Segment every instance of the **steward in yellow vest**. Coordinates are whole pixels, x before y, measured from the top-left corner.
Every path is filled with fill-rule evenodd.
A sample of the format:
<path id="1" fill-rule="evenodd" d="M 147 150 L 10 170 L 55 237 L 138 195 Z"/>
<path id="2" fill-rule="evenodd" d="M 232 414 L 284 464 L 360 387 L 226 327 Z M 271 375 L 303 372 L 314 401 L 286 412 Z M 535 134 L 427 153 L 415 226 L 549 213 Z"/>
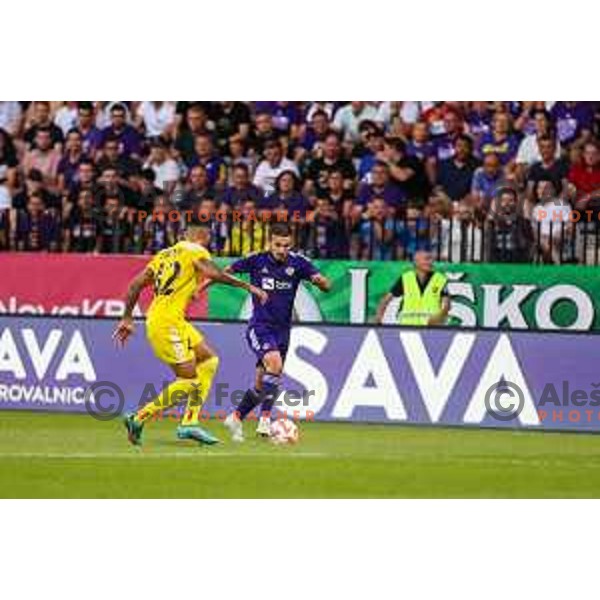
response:
<path id="1" fill-rule="evenodd" d="M 381 324 L 388 305 L 392 299 L 398 297 L 402 298 L 401 308 L 398 313 L 398 324 L 403 325 L 417 326 L 440 325 L 444 324 L 450 309 L 450 303 L 446 285 L 447 279 L 444 274 L 434 271 L 432 257 L 429 251 L 419 250 L 415 255 L 415 268 L 403 273 L 389 292 L 382 299 L 377 310 L 376 323 Z"/>

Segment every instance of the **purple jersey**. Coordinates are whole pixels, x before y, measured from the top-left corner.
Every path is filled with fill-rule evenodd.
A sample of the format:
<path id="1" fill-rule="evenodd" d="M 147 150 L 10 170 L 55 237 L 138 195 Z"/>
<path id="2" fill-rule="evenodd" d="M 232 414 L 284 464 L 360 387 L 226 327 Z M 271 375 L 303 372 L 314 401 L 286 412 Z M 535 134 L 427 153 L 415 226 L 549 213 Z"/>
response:
<path id="1" fill-rule="evenodd" d="M 551 115 L 555 121 L 559 141 L 564 144 L 570 143 L 580 134 L 582 129 L 592 129 L 594 120 L 594 111 L 592 106 L 586 102 L 572 102 L 558 101 L 553 107 L 551 111 Z"/>
<path id="2" fill-rule="evenodd" d="M 268 301 L 263 305 L 253 296 L 253 313 L 249 327 L 289 330 L 291 326 L 293 307 L 297 289 L 302 280 L 309 280 L 319 272 L 310 260 L 299 254 L 290 252 L 286 261 L 278 262 L 270 252 L 263 252 L 250 255 L 234 262 L 231 266 L 233 273 L 248 273 L 252 284 L 266 291 L 268 295 Z"/>

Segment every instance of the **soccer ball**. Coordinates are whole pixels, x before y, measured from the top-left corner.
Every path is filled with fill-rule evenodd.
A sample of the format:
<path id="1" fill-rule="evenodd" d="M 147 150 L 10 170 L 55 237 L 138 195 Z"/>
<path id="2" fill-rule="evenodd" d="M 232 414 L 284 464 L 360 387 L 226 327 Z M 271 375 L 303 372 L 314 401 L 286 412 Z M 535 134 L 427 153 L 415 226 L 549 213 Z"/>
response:
<path id="1" fill-rule="evenodd" d="M 270 428 L 270 440 L 275 444 L 280 445 L 297 443 L 299 438 L 299 430 L 296 424 L 291 419 L 278 419 L 273 421 Z"/>

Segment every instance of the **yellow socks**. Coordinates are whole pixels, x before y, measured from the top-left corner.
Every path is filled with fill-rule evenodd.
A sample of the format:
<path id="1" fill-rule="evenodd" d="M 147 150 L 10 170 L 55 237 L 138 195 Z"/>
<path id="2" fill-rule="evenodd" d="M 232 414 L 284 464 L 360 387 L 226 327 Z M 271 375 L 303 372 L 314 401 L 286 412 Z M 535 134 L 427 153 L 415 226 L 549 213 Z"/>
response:
<path id="1" fill-rule="evenodd" d="M 179 403 L 186 398 L 198 388 L 198 381 L 190 379 L 177 379 L 169 385 L 157 396 L 140 409 L 138 411 L 135 418 L 142 423 L 166 409 Z"/>
<path id="2" fill-rule="evenodd" d="M 195 382 L 198 386 L 197 391 L 189 396 L 185 412 L 182 421 L 182 425 L 194 425 L 198 424 L 200 411 L 208 395 L 219 364 L 219 358 L 213 355 L 213 357 L 199 364 L 196 371 L 197 375 Z"/>
<path id="3" fill-rule="evenodd" d="M 177 379 L 164 389 L 161 394 L 149 402 L 137 412 L 136 419 L 142 423 L 166 409 L 171 407 L 187 399 L 187 406 L 182 421 L 182 425 L 197 425 L 200 411 L 208 395 L 220 360 L 215 356 L 198 365 L 195 379 Z"/>

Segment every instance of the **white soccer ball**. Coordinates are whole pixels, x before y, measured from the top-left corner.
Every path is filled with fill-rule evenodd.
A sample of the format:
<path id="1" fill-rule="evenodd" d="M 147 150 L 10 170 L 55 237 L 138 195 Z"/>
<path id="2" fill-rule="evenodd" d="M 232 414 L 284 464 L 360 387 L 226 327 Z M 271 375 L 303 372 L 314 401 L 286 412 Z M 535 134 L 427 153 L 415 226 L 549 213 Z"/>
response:
<path id="1" fill-rule="evenodd" d="M 296 424 L 291 419 L 278 419 L 273 421 L 270 428 L 270 438 L 273 443 L 278 445 L 291 444 L 297 443 L 299 439 L 299 430 Z"/>

